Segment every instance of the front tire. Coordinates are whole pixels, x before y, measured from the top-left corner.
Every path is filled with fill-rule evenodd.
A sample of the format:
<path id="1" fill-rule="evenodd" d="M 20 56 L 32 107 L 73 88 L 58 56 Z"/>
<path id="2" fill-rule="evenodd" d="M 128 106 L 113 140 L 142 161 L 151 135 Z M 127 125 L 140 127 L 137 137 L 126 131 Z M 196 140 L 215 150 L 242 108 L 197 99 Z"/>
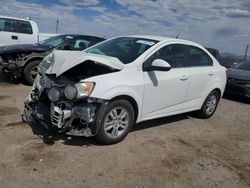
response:
<path id="1" fill-rule="evenodd" d="M 134 121 L 134 111 L 132 105 L 126 100 L 120 99 L 122 100 L 118 100 L 112 101 L 106 106 L 104 113 L 103 112 L 100 116 L 102 117 L 98 117 L 96 118 L 100 118 L 99 130 L 96 136 L 97 140 L 105 144 L 113 144 L 117 143 L 125 138 L 130 131 L 133 125 Z"/>
<path id="2" fill-rule="evenodd" d="M 36 60 L 34 61 L 33 61 L 27 64 L 25 67 L 23 73 L 24 71 L 24 76 L 25 80 L 29 85 L 33 85 L 35 79 L 37 74 L 38 74 L 38 65 L 39 65 L 41 61 L 40 60 Z"/>
<path id="3" fill-rule="evenodd" d="M 207 97 L 204 102 L 201 109 L 198 112 L 199 117 L 202 118 L 206 119 L 211 117 L 215 112 L 217 108 L 220 98 L 220 97 L 219 93 L 215 90 L 213 90 Z"/>

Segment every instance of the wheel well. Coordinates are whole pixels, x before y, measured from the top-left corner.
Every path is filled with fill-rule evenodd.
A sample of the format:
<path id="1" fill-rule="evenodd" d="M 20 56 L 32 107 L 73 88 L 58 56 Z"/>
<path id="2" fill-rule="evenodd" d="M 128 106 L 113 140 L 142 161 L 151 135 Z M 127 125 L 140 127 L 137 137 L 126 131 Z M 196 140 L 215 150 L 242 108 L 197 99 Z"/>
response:
<path id="1" fill-rule="evenodd" d="M 120 95 L 122 96 L 118 96 L 111 99 L 111 101 L 122 99 L 126 100 L 131 103 L 132 107 L 133 105 L 134 113 L 134 121 L 136 121 L 138 116 L 138 105 L 134 98 L 130 97 L 132 96 L 124 95 Z"/>
<path id="2" fill-rule="evenodd" d="M 217 89 L 212 90 L 218 92 L 218 93 L 221 98 L 221 90 L 219 88 L 215 88 Z"/>
<path id="3" fill-rule="evenodd" d="M 42 62 L 43 58 L 44 57 L 34 57 L 32 58 L 27 61 L 26 62 L 24 66 L 24 68 L 31 62 L 37 60 L 41 60 Z"/>

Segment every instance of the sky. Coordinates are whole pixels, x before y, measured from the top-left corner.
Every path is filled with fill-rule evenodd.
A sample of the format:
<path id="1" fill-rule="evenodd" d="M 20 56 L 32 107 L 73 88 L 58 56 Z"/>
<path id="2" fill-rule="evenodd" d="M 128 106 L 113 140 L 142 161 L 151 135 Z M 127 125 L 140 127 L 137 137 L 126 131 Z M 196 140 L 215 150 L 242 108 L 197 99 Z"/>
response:
<path id="1" fill-rule="evenodd" d="M 157 35 L 171 37 L 175 37 L 180 31 L 180 38 L 195 41 L 205 46 L 219 49 L 222 52 L 228 52 L 240 55 L 244 54 L 247 42 L 250 42 L 250 0 L 32 0 L 0 0 L 1 5 L 0 10 L 0 15 L 19 17 L 23 18 L 28 17 L 37 22 L 41 32 L 49 32 L 54 33 L 56 29 L 56 20 L 59 19 L 59 33 L 75 33 L 93 35 L 109 38 L 111 37 L 131 34 L 134 35 Z"/>

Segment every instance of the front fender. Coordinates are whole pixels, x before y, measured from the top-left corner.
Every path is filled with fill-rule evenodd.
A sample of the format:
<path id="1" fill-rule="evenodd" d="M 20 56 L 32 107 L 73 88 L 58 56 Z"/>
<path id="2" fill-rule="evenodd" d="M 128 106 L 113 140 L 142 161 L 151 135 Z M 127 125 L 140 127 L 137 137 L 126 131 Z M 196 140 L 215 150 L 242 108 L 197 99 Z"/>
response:
<path id="1" fill-rule="evenodd" d="M 110 100 L 116 97 L 123 96 L 128 96 L 134 99 L 137 104 L 138 108 L 138 112 L 137 123 L 141 118 L 141 111 L 143 95 L 143 89 L 142 87 L 140 92 L 137 87 L 137 90 L 135 90 L 129 87 L 123 86 L 119 86 L 105 91 L 101 93 L 93 92 L 91 95 L 91 97 L 104 99 L 105 100 Z"/>
<path id="2" fill-rule="evenodd" d="M 144 83 L 143 76 L 141 71 L 131 70 L 124 70 L 117 72 L 98 76 L 86 79 L 84 80 L 94 82 L 96 84 L 94 89 L 90 96 L 91 97 L 98 98 L 106 100 L 110 100 L 116 97 L 125 95 L 130 97 L 134 99 L 136 101 L 138 108 L 138 118 L 140 118 L 142 103 L 143 99 Z"/>

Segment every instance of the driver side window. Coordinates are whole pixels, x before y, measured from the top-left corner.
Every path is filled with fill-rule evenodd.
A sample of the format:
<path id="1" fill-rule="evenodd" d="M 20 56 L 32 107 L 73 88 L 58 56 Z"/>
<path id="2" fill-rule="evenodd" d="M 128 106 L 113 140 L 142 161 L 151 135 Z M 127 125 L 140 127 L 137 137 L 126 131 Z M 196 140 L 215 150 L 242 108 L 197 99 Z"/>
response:
<path id="1" fill-rule="evenodd" d="M 185 45 L 179 44 L 172 44 L 163 47 L 151 56 L 150 59 L 151 62 L 156 59 L 161 59 L 166 61 L 170 64 L 172 68 L 177 68 L 186 67 L 185 56 Z"/>

